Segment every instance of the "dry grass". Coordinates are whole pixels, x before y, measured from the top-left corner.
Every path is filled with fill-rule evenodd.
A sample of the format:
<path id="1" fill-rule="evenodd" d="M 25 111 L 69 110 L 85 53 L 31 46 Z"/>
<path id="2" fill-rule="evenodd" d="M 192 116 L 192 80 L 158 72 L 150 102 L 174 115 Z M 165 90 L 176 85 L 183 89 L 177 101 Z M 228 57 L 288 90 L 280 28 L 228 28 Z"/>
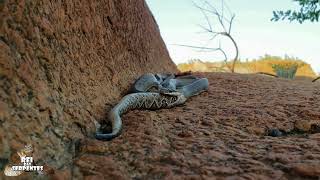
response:
<path id="1" fill-rule="evenodd" d="M 272 67 L 272 64 L 286 65 L 291 64 L 299 64 L 299 67 L 297 71 L 296 76 L 311 78 L 315 78 L 317 75 L 312 69 L 310 65 L 299 59 L 287 57 L 283 58 L 275 56 L 266 55 L 257 60 L 248 61 L 244 62 L 237 62 L 235 66 L 235 73 L 252 73 L 263 72 L 273 74 L 275 74 Z M 178 64 L 178 69 L 181 71 L 205 72 L 229 72 L 229 68 L 226 66 L 231 66 L 231 62 L 226 65 L 224 62 L 204 62 L 200 60 L 192 60 L 187 63 Z"/>

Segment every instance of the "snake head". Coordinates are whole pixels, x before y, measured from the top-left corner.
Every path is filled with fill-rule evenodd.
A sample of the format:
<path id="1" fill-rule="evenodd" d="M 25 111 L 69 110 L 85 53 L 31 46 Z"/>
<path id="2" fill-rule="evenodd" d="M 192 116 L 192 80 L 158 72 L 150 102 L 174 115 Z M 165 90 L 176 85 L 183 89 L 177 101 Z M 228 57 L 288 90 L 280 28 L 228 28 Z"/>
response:
<path id="1" fill-rule="evenodd" d="M 172 92 L 166 93 L 163 95 L 170 96 L 171 96 L 171 103 L 166 107 L 171 107 L 179 105 L 184 103 L 187 99 L 182 92 L 174 91 L 176 92 Z"/>

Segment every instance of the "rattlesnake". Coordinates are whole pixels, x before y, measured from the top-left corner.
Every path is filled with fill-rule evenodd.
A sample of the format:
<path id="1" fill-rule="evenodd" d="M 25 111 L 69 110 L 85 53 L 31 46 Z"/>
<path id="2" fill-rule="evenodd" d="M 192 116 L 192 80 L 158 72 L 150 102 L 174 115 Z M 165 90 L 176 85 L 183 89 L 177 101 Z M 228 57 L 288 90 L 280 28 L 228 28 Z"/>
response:
<path id="1" fill-rule="evenodd" d="M 147 109 L 154 110 L 164 108 L 170 108 L 177 105 L 184 103 L 187 99 L 182 93 L 178 92 L 172 92 L 164 94 L 156 93 L 133 93 L 125 96 L 110 112 L 108 116 L 109 120 L 111 120 L 112 126 L 112 133 L 108 134 L 103 134 L 99 132 L 96 134 L 96 138 L 100 140 L 110 140 L 120 135 L 122 126 L 122 121 L 120 116 L 130 110 L 137 109 Z"/>
<path id="2" fill-rule="evenodd" d="M 208 79 L 204 78 L 198 78 L 194 76 L 184 76 L 175 78 L 175 76 L 164 74 L 166 75 L 158 74 L 155 75 L 151 74 L 145 74 L 136 81 L 131 89 L 132 93 L 125 96 L 109 113 L 108 117 L 112 124 L 112 133 L 107 134 L 103 134 L 99 129 L 94 137 L 100 140 L 110 140 L 120 135 L 122 127 L 121 115 L 131 110 L 136 109 L 148 109 L 153 110 L 165 108 L 170 108 L 184 103 L 188 98 L 208 89 Z"/>

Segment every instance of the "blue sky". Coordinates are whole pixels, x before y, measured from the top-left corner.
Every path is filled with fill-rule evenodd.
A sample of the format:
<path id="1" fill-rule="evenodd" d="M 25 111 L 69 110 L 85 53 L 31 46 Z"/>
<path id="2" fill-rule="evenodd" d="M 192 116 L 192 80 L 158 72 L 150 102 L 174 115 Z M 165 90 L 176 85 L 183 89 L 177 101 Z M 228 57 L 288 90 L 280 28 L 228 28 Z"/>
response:
<path id="1" fill-rule="evenodd" d="M 239 47 L 240 55 L 241 60 L 256 58 L 265 54 L 280 56 L 288 55 L 300 58 L 312 65 L 315 72 L 320 72 L 320 22 L 312 23 L 307 22 L 302 24 L 287 21 L 271 22 L 272 10 L 285 10 L 289 8 L 297 8 L 298 6 L 291 0 L 224 0 L 236 17 L 234 21 L 232 33 Z M 222 56 L 216 52 L 202 52 L 198 50 L 174 45 L 177 44 L 200 46 L 217 47 L 219 43 L 219 38 L 211 42 L 207 42 L 210 37 L 198 24 L 205 26 L 206 22 L 204 17 L 200 10 L 194 6 L 191 0 L 146 0 L 159 26 L 162 37 L 165 42 L 171 57 L 175 63 L 179 63 L 186 62 L 190 59 L 199 59 L 207 61 L 217 61 L 222 60 Z M 221 45 L 228 54 L 229 58 L 233 57 L 235 52 L 231 42 L 227 39 L 220 39 Z M 221 0 L 208 0 L 212 4 L 219 8 L 221 5 Z M 193 1 L 201 5 L 202 0 L 195 0 Z M 212 25 L 216 27 L 217 22 L 213 20 Z"/>

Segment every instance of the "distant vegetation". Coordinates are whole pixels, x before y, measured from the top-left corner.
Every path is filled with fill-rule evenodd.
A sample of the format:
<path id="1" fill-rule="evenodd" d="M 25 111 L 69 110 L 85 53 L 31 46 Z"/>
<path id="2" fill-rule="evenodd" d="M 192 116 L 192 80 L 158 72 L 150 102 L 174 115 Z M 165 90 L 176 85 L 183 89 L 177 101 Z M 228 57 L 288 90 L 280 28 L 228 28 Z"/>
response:
<path id="1" fill-rule="evenodd" d="M 293 61 L 290 62 L 282 63 L 279 62 L 274 64 L 271 64 L 271 66 L 278 77 L 280 77 L 290 79 L 294 79 L 295 76 L 298 69 L 299 68 L 304 66 L 305 65 L 304 63 L 300 63 Z"/>
<path id="2" fill-rule="evenodd" d="M 235 65 L 235 72 L 240 73 L 253 73 L 262 72 L 276 75 L 280 76 L 284 76 L 284 75 L 280 75 L 282 71 L 282 74 L 287 74 L 283 72 L 284 70 L 292 68 L 296 76 L 302 76 L 306 77 L 315 78 L 316 74 L 312 69 L 310 65 L 306 63 L 302 60 L 294 57 L 285 56 L 284 58 L 277 56 L 266 55 L 257 59 L 242 61 L 238 61 Z M 178 64 L 179 71 L 188 71 L 213 72 L 228 72 L 230 71 L 228 67 L 232 65 L 232 62 L 227 63 L 223 62 L 205 62 L 198 59 L 193 59 L 186 63 Z M 289 79 L 293 75 L 287 75 Z M 296 68 L 296 74 L 294 69 L 294 68 Z"/>

